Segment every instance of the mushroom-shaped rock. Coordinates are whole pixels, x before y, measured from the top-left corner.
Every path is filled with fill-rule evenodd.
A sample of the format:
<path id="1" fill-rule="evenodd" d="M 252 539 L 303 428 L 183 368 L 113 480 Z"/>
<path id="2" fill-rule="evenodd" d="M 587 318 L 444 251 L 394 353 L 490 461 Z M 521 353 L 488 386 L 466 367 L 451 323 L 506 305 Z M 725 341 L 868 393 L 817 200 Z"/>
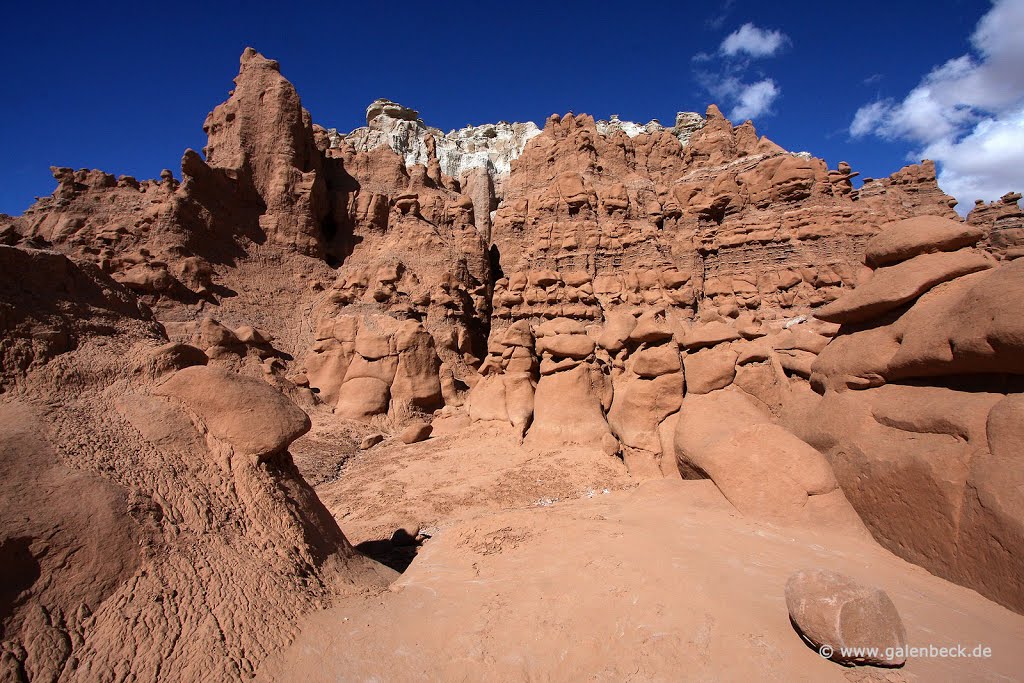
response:
<path id="1" fill-rule="evenodd" d="M 468 412 L 473 421 L 489 420 L 500 421 L 510 421 L 507 409 L 505 386 L 500 375 L 494 374 L 481 377 L 469 391 L 468 400 Z"/>
<path id="2" fill-rule="evenodd" d="M 635 373 L 641 377 L 650 378 L 671 373 L 678 372 L 681 368 L 678 350 L 674 343 L 641 349 L 634 356 L 632 368 Z"/>
<path id="3" fill-rule="evenodd" d="M 201 342 L 205 348 L 216 346 L 233 346 L 238 344 L 239 340 L 231 330 L 216 320 L 210 317 L 206 317 L 201 321 L 199 329 Z"/>
<path id="4" fill-rule="evenodd" d="M 366 114 L 366 120 L 368 125 L 379 116 L 384 115 L 390 118 L 395 119 L 411 121 L 415 121 L 419 115 L 417 111 L 385 98 L 378 98 L 367 107 Z"/>
<path id="5" fill-rule="evenodd" d="M 387 411 L 390 399 L 390 386 L 380 379 L 375 377 L 362 376 L 347 380 L 342 386 L 335 410 L 336 414 L 353 419 L 365 419 Z"/>
<path id="6" fill-rule="evenodd" d="M 520 440 L 524 437 L 530 421 L 533 415 L 535 402 L 535 386 L 532 375 L 532 371 L 508 371 L 501 377 L 505 388 L 506 406 L 509 420 L 515 428 Z"/>
<path id="7" fill-rule="evenodd" d="M 586 333 L 585 327 L 578 321 L 570 318 L 560 317 L 544 322 L 537 326 L 535 330 L 537 337 L 553 336 L 557 335 L 584 334 Z"/>
<path id="8" fill-rule="evenodd" d="M 560 279 L 557 272 L 549 270 L 539 270 L 528 274 L 530 284 L 538 287 L 545 288 L 551 285 L 558 283 Z"/>
<path id="9" fill-rule="evenodd" d="M 637 323 L 629 335 L 629 341 L 637 343 L 658 343 L 673 338 L 673 333 L 663 315 L 659 315 L 660 311 L 656 310 L 646 312 L 637 319 Z"/>
<path id="10" fill-rule="evenodd" d="M 689 392 L 695 394 L 704 394 L 728 386 L 733 380 L 735 376 L 738 354 L 730 348 L 711 348 L 688 354 L 684 358 L 685 370 Z"/>
<path id="11" fill-rule="evenodd" d="M 530 444 L 553 445 L 567 443 L 600 444 L 605 436 L 611 437 L 602 402 L 603 389 L 600 385 L 601 373 L 592 372 L 588 364 L 584 363 L 572 368 L 542 376 L 536 388 L 534 420 L 525 440 Z"/>
<path id="12" fill-rule="evenodd" d="M 658 425 L 669 415 L 678 411 L 683 394 L 684 382 L 682 373 L 675 372 L 651 379 L 635 378 L 616 382 L 612 403 L 607 415 L 608 422 L 618 438 L 627 446 L 643 449 L 652 453 L 661 453 L 661 446 Z"/>
<path id="13" fill-rule="evenodd" d="M 981 227 L 939 216 L 919 216 L 890 223 L 882 226 L 879 233 L 869 240 L 865 249 L 865 261 L 871 266 L 881 266 L 906 260 L 924 253 L 943 251 L 952 251 L 977 243 L 984 235 L 984 231 Z"/>
<path id="14" fill-rule="evenodd" d="M 373 360 L 382 358 L 394 353 L 393 343 L 391 337 L 386 335 L 376 333 L 365 327 L 361 327 L 358 332 L 355 339 L 355 351 L 364 358 Z"/>
<path id="15" fill-rule="evenodd" d="M 889 361 L 887 377 L 896 378 L 979 373 L 1007 373 L 1024 374 L 1024 316 L 1020 315 L 1020 303 L 1024 294 L 1024 258 L 985 272 L 964 277 L 935 290 L 919 300 L 904 317 L 905 322 L 898 351 Z"/>
<path id="16" fill-rule="evenodd" d="M 514 323 L 507 328 L 502 338 L 502 343 L 506 346 L 514 346 L 532 348 L 534 343 L 533 338 L 533 334 L 529 322 L 525 320 L 521 320 Z"/>
<path id="17" fill-rule="evenodd" d="M 801 570 L 790 576 L 785 587 L 786 603 L 792 623 L 803 637 L 823 656 L 844 664 L 868 664 L 891 667 L 900 666 L 906 662 L 906 630 L 897 609 L 885 591 L 878 588 L 866 586 L 843 574 L 825 570 Z"/>
<path id="18" fill-rule="evenodd" d="M 284 450 L 294 440 L 308 431 L 311 426 L 308 416 L 289 399 L 264 381 L 230 372 L 217 367 L 197 365 L 181 369 L 154 389 L 154 394 L 177 398 L 201 418 L 212 435 L 229 443 L 236 452 L 261 460 Z"/>
<path id="19" fill-rule="evenodd" d="M 390 388 L 392 400 L 428 410 L 432 410 L 441 406 L 443 399 L 439 376 L 440 368 L 440 361 L 435 350 L 433 338 L 420 324 L 414 321 L 404 321 L 395 336 L 396 345 L 399 355 L 395 375 Z"/>

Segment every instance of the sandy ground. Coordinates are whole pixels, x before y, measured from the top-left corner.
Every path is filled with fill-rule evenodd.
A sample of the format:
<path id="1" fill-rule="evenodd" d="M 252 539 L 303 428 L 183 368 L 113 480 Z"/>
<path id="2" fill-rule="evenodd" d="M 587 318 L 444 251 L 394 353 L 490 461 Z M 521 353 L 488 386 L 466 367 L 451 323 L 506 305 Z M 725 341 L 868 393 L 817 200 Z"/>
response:
<path id="1" fill-rule="evenodd" d="M 407 571 L 384 595 L 344 603 L 306 618 L 293 645 L 264 664 L 260 677 L 275 680 L 633 681 L 724 680 L 863 680 L 896 681 L 1018 680 L 1024 670 L 1024 617 L 901 560 L 872 542 L 827 533 L 779 528 L 742 518 L 710 482 L 657 481 L 634 487 L 616 459 L 580 450 L 535 452 L 520 448 L 500 429 L 475 426 L 458 434 L 410 446 L 387 443 L 347 459 L 340 477 L 319 490 L 353 542 L 384 537 L 397 520 L 415 515 L 432 533 Z M 823 659 L 797 636 L 789 622 L 782 589 L 791 572 L 805 568 L 831 568 L 887 590 L 902 615 L 911 646 L 983 645 L 993 649 L 990 659 L 912 658 L 903 669 L 846 668 Z"/>
<path id="2" fill-rule="evenodd" d="M 411 522 L 432 534 L 461 520 L 502 510 L 539 507 L 635 486 L 621 461 L 592 449 L 576 447 L 541 449 L 518 446 L 511 428 L 494 423 L 478 423 L 454 433 L 442 435 L 417 444 L 407 445 L 394 437 L 367 451 L 357 451 L 346 459 L 336 479 L 317 487 L 318 495 L 339 522 L 347 537 L 354 543 L 390 538 L 394 530 Z"/>

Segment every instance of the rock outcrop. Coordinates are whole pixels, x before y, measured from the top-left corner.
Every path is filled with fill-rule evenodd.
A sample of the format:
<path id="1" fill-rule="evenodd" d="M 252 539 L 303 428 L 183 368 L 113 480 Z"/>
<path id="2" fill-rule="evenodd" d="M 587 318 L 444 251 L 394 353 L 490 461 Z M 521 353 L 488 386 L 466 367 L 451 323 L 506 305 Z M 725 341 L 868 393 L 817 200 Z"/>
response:
<path id="1" fill-rule="evenodd" d="M 989 249 L 1007 259 L 1013 259 L 1024 256 L 1024 211 L 1021 207 L 1021 192 L 1009 192 L 998 200 L 987 204 L 979 200 L 966 218 L 966 222 L 987 232 L 986 240 Z"/>
<path id="2" fill-rule="evenodd" d="M 689 394 L 684 398 L 674 436 L 675 455 L 686 478 L 710 478 L 728 499 L 744 514 L 784 524 L 819 525 L 835 533 L 864 534 L 863 524 L 848 502 L 828 462 L 823 455 L 772 420 L 770 414 L 745 397 L 741 390 L 713 391 L 707 395 Z"/>
<path id="3" fill-rule="evenodd" d="M 712 104 L 703 116 L 682 112 L 672 128 L 571 114 L 550 116 L 543 125 L 497 123 L 442 134 L 405 106 L 379 99 L 367 109 L 367 126 L 345 135 L 316 125 L 276 63 L 246 49 L 233 93 L 206 118 L 206 153 L 184 152 L 179 182 L 169 170 L 153 181 L 55 167 L 56 191 L 16 218 L 0 217 L 0 418 L 5 449 L 0 550 L 16 590 L 0 606 L 7 666 L 22 676 L 58 679 L 239 677 L 250 674 L 270 652 L 286 643 L 299 616 L 352 590 L 377 590 L 389 574 L 355 551 L 292 462 L 289 445 L 317 420 L 344 426 L 371 456 L 390 446 L 366 430 L 398 436 L 407 452 L 426 452 L 467 425 L 512 434 L 526 454 L 564 450 L 624 466 L 635 479 L 706 478 L 749 520 L 833 530 L 865 541 L 865 528 L 893 553 L 1024 612 L 1021 441 L 1024 253 L 1019 194 L 979 207 L 960 222 L 927 160 L 855 187 L 853 168 L 782 149 L 747 123 L 735 126 Z M 80 492 L 81 506 L 67 504 L 68 491 Z"/>
<path id="4" fill-rule="evenodd" d="M 1 606 L 4 676 L 13 680 L 60 680 L 236 678 L 251 675 L 264 657 L 286 644 L 299 616 L 349 592 L 382 589 L 391 573 L 355 551 L 294 465 L 287 446 L 310 427 L 307 415 L 268 382 L 207 365 L 207 356 L 198 348 L 168 342 L 162 327 L 132 293 L 88 262 L 78 263 L 52 252 L 0 247 L 0 322 L 5 353 L 0 398 L 0 547 L 4 588 Z"/>
<path id="5" fill-rule="evenodd" d="M 844 323 L 837 336 L 812 363 L 810 381 L 825 396 L 798 428 L 801 436 L 828 456 L 849 499 L 879 541 L 894 552 L 941 575 L 971 587 L 1018 610 L 1024 609 L 1024 587 L 1019 580 L 1024 534 L 1018 513 L 1024 497 L 1015 484 L 1024 474 L 1022 462 L 1006 460 L 1002 444 L 1015 439 L 1007 421 L 1024 387 L 1024 321 L 1013 303 L 1024 293 L 1024 261 L 997 261 L 991 253 L 968 246 L 981 238 L 977 231 L 948 224 L 907 221 L 893 225 L 866 246 L 869 259 L 896 262 L 877 268 L 862 286 L 816 313 Z M 913 264 L 927 258 L 971 266 L 942 268 L 942 277 L 914 278 L 923 271 Z M 881 307 L 869 303 L 864 292 L 877 292 Z M 889 275 L 907 266 L 907 280 Z"/>
<path id="6" fill-rule="evenodd" d="M 483 168 L 493 175 L 508 176 L 511 161 L 519 156 L 528 141 L 541 132 L 533 122 L 513 123 L 503 122 L 466 127 L 446 133 L 423 123 L 418 112 L 388 100 L 378 99 L 369 106 L 366 113 L 367 126 L 340 136 L 334 128 L 329 132 L 332 148 L 348 143 L 358 151 L 367 152 L 386 145 L 402 156 L 407 167 L 418 165 L 428 166 L 435 161 L 444 175 L 458 179 L 471 169 Z"/>
<path id="7" fill-rule="evenodd" d="M 252 197 L 262 203 L 259 227 L 269 240 L 304 253 L 316 255 L 322 253 L 321 236 L 322 223 L 328 212 L 327 189 L 322 168 L 324 162 L 315 145 L 311 117 L 302 107 L 295 89 L 280 73 L 280 65 L 247 47 L 241 58 L 241 68 L 230 99 L 212 111 L 202 127 L 210 138 L 204 150 L 207 165 L 220 171 L 237 182 L 243 196 Z"/>

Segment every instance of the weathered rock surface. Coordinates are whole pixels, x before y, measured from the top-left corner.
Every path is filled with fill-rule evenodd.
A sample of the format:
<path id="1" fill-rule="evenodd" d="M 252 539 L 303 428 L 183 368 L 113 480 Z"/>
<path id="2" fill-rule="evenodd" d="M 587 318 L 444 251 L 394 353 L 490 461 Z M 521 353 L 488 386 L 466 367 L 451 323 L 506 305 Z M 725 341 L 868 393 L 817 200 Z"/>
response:
<path id="1" fill-rule="evenodd" d="M 884 546 L 944 577 L 961 582 L 1018 610 L 1024 605 L 1024 591 L 1019 581 L 1004 578 L 1020 571 L 1021 534 L 1010 510 L 1018 504 L 1021 492 L 1003 485 L 1019 479 L 1022 464 L 995 456 L 987 427 L 997 405 L 1013 406 L 1022 388 L 1020 313 L 1010 311 L 1024 277 L 1019 261 L 1000 261 L 998 265 L 935 286 L 910 305 L 844 328 L 812 364 L 811 381 L 825 397 L 796 427 L 802 438 L 829 456 L 847 496 L 877 538 Z M 899 264 L 905 265 L 928 256 L 954 256 L 961 253 L 925 254 Z M 1002 473 L 1000 479 L 991 477 L 996 468 Z"/>
<path id="2" fill-rule="evenodd" d="M 967 223 L 981 228 L 987 232 L 986 240 L 988 248 L 1005 259 L 1010 260 L 1024 256 L 1024 214 L 1020 202 L 1022 198 L 1020 192 L 1008 192 L 998 200 L 988 203 L 978 201 L 966 219 Z"/>
<path id="3" fill-rule="evenodd" d="M 724 349 L 707 349 L 685 355 L 685 367 L 689 394 L 703 394 L 728 386 L 732 381 L 735 375 L 738 356 L 733 350 Z"/>
<path id="4" fill-rule="evenodd" d="M 826 458 L 784 428 L 772 422 L 770 416 L 738 392 L 721 389 L 705 395 L 689 394 L 683 400 L 674 438 L 677 459 L 685 478 L 710 478 L 728 499 L 744 514 L 787 524 L 826 525 L 838 533 L 864 534 L 864 526 L 844 496 Z"/>
<path id="5" fill-rule="evenodd" d="M 877 269 L 868 281 L 849 294 L 815 311 L 815 315 L 823 320 L 839 323 L 855 323 L 869 320 L 913 300 L 936 285 L 964 275 L 991 267 L 993 263 L 982 255 L 966 251 L 951 253 L 922 254 L 902 263 Z"/>
<path id="6" fill-rule="evenodd" d="M 246 377 L 218 368 L 203 366 L 195 366 L 182 369 L 154 388 L 154 394 L 178 399 L 201 419 L 212 435 L 229 443 L 235 453 L 250 456 L 259 461 L 280 453 L 293 441 L 310 429 L 311 424 L 308 416 L 278 391 L 262 380 Z"/>
<path id="7" fill-rule="evenodd" d="M 350 144 L 359 151 L 369 151 L 385 145 L 403 157 L 406 166 L 428 165 L 432 158 L 437 159 L 442 173 L 453 178 L 461 178 L 465 172 L 475 168 L 483 168 L 496 175 L 508 175 L 511 161 L 518 157 L 529 140 L 541 132 L 533 122 L 519 123 L 503 122 L 466 127 L 446 133 L 438 129 L 426 126 L 416 111 L 387 100 L 376 100 L 366 109 L 367 127 L 357 129 L 343 136 L 331 130 L 331 145 L 336 148 L 344 142 Z"/>
<path id="8" fill-rule="evenodd" d="M 882 226 L 880 233 L 867 242 L 865 249 L 865 260 L 868 265 L 877 267 L 907 260 L 921 254 L 944 251 L 953 251 L 975 244 L 985 236 L 985 230 L 978 226 L 937 216 L 920 216 Z"/>
<path id="9" fill-rule="evenodd" d="M 802 636 L 821 652 L 822 647 L 830 648 L 831 656 L 827 657 L 843 663 L 900 666 L 906 662 L 907 635 L 902 619 L 889 596 L 882 589 L 868 587 L 845 575 L 825 570 L 805 570 L 794 573 L 785 584 L 786 603 L 792 621 Z M 878 654 L 843 655 L 843 648 L 876 648 Z"/>
<path id="10" fill-rule="evenodd" d="M 1024 316 L 1020 315 L 1018 304 L 1024 294 L 1024 262 L 1014 261 L 991 271 L 963 280 L 941 293 L 937 292 L 935 300 L 911 309 L 906 316 L 899 349 L 889 362 L 888 375 L 893 378 L 984 373 L 1009 373 L 1024 374 Z"/>
<path id="11" fill-rule="evenodd" d="M 247 48 L 241 58 L 241 67 L 231 98 L 211 112 L 203 126 L 210 139 L 205 148 L 206 164 L 238 182 L 240 193 L 253 192 L 266 208 L 259 218 L 259 227 L 271 240 L 310 254 L 322 253 L 321 238 L 321 223 L 328 211 L 327 188 L 322 169 L 323 161 L 315 146 L 311 117 L 302 107 L 296 90 L 280 73 L 279 63 L 264 57 L 251 48 Z"/>
<path id="12" fill-rule="evenodd" d="M 293 464 L 287 446 L 310 426 L 305 414 L 268 382 L 204 364 L 208 359 L 198 348 L 169 343 L 162 328 L 132 294 L 88 263 L 80 264 L 52 252 L 2 248 L 0 273 L 3 343 L 11 350 L 0 397 L 0 470 L 0 549 L 4 586 L 0 617 L 3 621 L 5 675 L 17 680 L 59 680 L 236 678 L 251 675 L 264 657 L 285 645 L 299 616 L 353 591 L 381 590 L 391 573 L 356 552 Z M 60 338 L 60 347 L 39 342 Z"/>

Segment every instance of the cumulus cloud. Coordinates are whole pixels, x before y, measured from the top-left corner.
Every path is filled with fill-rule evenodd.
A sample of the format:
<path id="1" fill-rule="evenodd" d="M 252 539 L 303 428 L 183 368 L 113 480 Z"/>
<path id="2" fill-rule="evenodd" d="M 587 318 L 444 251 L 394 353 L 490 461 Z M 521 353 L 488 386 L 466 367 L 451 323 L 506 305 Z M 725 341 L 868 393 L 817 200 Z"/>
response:
<path id="1" fill-rule="evenodd" d="M 997 118 L 986 118 L 976 124 L 968 135 L 956 140 L 942 139 L 925 147 L 922 156 L 939 160 L 941 164 L 939 183 L 944 190 L 961 201 L 958 211 L 967 212 L 975 199 L 993 200 L 1007 192 L 1024 190 L 1024 106 L 1016 111 Z"/>
<path id="2" fill-rule="evenodd" d="M 850 134 L 855 137 L 859 137 L 884 130 L 882 123 L 889 114 L 891 106 L 889 102 L 877 101 L 861 107 L 857 111 L 849 128 Z"/>
<path id="3" fill-rule="evenodd" d="M 981 18 L 971 37 L 972 53 L 960 56 L 934 68 L 918 85 L 900 100 L 880 99 L 859 107 L 848 129 L 853 138 L 871 135 L 888 140 L 906 140 L 915 144 L 914 158 L 930 157 L 939 163 L 939 186 L 960 200 L 959 210 L 966 212 L 977 198 L 992 200 L 1009 191 L 1024 189 L 1024 67 L 1024 3 L 1020 0 L 997 0 L 990 11 Z"/>
<path id="4" fill-rule="evenodd" d="M 765 78 L 752 83 L 744 83 L 736 79 L 726 79 L 718 90 L 726 99 L 735 102 L 728 115 L 731 120 L 742 121 L 755 118 L 770 111 L 772 105 L 781 92 L 775 82 L 769 78 Z"/>
<path id="5" fill-rule="evenodd" d="M 748 22 L 725 37 L 716 54 L 698 53 L 692 59 L 697 80 L 727 112 L 727 116 L 734 121 L 742 121 L 772 113 L 772 106 L 781 95 L 781 89 L 775 80 L 751 67 L 753 58 L 770 57 L 779 51 L 789 40 L 781 31 L 762 29 Z"/>
<path id="6" fill-rule="evenodd" d="M 751 23 L 745 23 L 738 29 L 726 37 L 721 44 L 720 50 L 723 54 L 733 57 L 743 53 L 756 58 L 772 56 L 785 45 L 788 39 L 781 31 L 764 29 L 758 27 Z"/>

